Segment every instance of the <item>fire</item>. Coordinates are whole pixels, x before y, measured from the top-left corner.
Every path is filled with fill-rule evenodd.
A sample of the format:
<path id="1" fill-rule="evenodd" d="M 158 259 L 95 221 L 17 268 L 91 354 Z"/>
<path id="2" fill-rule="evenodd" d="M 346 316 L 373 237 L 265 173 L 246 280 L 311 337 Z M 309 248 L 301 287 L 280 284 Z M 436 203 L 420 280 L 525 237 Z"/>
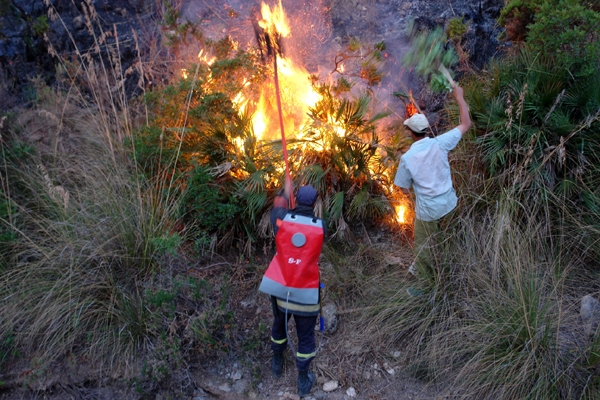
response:
<path id="1" fill-rule="evenodd" d="M 259 21 L 259 25 L 269 34 L 279 34 L 283 37 L 288 37 L 290 30 L 287 18 L 280 0 L 278 4 L 274 6 L 273 10 L 265 3 L 263 1 L 261 8 L 261 12 L 263 20 Z"/>
<path id="2" fill-rule="evenodd" d="M 265 114 L 266 102 L 266 97 L 262 93 L 256 110 L 252 118 L 252 122 L 255 136 L 259 139 L 262 139 L 267 126 L 267 119 Z"/>
<path id="3" fill-rule="evenodd" d="M 410 102 L 409 104 L 405 106 L 406 111 L 405 114 L 405 119 L 407 119 L 411 117 L 419 112 L 414 102 L 414 99 L 412 95 L 412 89 L 409 93 L 410 98 Z"/>
<path id="4" fill-rule="evenodd" d="M 406 207 L 402 205 L 399 205 L 395 207 L 396 214 L 396 218 L 399 223 L 406 223 L 406 211 L 407 211 Z"/>
<path id="5" fill-rule="evenodd" d="M 276 60 L 279 80 L 285 133 L 287 138 L 303 139 L 302 135 L 303 127 L 307 121 L 307 114 L 310 107 L 314 107 L 321 99 L 321 95 L 314 89 L 310 82 L 310 74 L 303 66 L 296 63 L 292 58 L 285 55 L 278 55 Z M 249 110 L 254 110 L 251 118 L 254 136 L 258 140 L 268 140 L 279 139 L 279 119 L 276 104 L 274 81 L 268 81 L 259 89 L 260 95 L 257 100 L 250 97 L 250 90 L 245 89 L 249 87 L 251 79 L 242 81 L 241 90 L 231 97 L 232 101 L 240 113 Z M 288 20 L 280 0 L 273 8 L 263 2 L 261 8 L 262 21 L 257 21 L 261 27 L 271 35 L 277 36 L 282 39 L 288 37 L 291 32 Z M 312 139 L 304 142 L 295 144 L 297 151 L 294 162 L 298 164 L 305 162 L 303 154 L 308 150 L 312 152 L 322 152 L 326 143 L 317 143 Z M 408 206 L 397 204 L 393 206 L 395 213 L 391 218 L 401 224 L 407 223 L 409 212 Z M 326 127 L 339 136 L 347 135 L 346 129 L 330 115 Z M 198 59 L 210 66 L 214 63 L 216 57 L 211 57 L 202 49 L 198 54 Z M 411 103 L 406 106 L 406 119 L 419 111 L 413 101 L 411 92 Z M 230 138 L 232 144 L 238 149 L 244 149 L 245 139 L 241 137 Z M 284 164 L 276 165 L 277 174 L 284 174 Z M 187 78 L 191 71 L 182 69 L 183 78 Z M 341 72 L 345 71 L 345 66 L 341 63 L 338 68 Z M 371 171 L 377 171 L 378 166 L 370 165 Z M 388 197 L 394 197 L 394 190 L 390 189 Z M 272 176 L 273 182 L 277 180 L 278 176 Z M 207 82 L 211 82 L 210 71 Z M 239 45 L 236 41 L 235 48 Z"/>

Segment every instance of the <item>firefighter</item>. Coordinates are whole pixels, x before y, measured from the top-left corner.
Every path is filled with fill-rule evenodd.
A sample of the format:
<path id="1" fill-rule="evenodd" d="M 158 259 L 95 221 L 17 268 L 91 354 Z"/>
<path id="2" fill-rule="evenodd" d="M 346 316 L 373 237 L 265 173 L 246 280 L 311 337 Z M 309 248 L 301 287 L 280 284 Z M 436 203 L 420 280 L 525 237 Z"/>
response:
<path id="1" fill-rule="evenodd" d="M 274 317 L 271 338 L 271 346 L 273 353 L 271 368 L 274 377 L 279 377 L 283 374 L 284 352 L 287 347 L 287 323 L 292 315 L 294 316 L 298 341 L 296 360 L 298 372 L 298 395 L 303 398 L 309 393 L 314 383 L 314 375 L 309 369 L 310 364 L 315 355 L 315 326 L 320 307 L 318 272 L 318 261 L 322 248 L 323 239 L 325 235 L 325 222 L 315 216 L 313 208 L 317 198 L 317 191 L 310 185 L 301 186 L 296 195 L 296 208 L 289 210 L 288 205 L 289 199 L 293 192 L 291 180 L 288 176 L 283 193 L 275 197 L 270 216 L 275 233 L 277 253 L 270 267 L 278 260 L 284 275 L 301 267 L 305 259 L 310 265 L 296 276 L 298 281 L 288 285 L 302 288 L 286 288 L 287 295 L 270 296 Z M 266 285 L 268 271 L 262 283 Z M 294 244 L 288 245 L 288 238 Z M 295 298 L 290 299 L 290 291 Z"/>

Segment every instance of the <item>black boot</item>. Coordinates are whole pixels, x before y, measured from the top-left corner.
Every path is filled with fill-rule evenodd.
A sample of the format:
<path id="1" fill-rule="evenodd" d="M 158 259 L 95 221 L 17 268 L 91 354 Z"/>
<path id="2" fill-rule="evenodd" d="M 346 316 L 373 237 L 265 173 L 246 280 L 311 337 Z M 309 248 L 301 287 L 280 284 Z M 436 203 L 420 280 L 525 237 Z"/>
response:
<path id="1" fill-rule="evenodd" d="M 284 357 L 283 353 L 278 352 L 274 352 L 273 354 L 272 363 L 272 373 L 274 377 L 278 378 L 282 376 L 283 370 L 284 361 Z"/>
<path id="2" fill-rule="evenodd" d="M 302 398 L 309 394 L 314 382 L 314 374 L 310 371 L 299 371 L 298 380 L 298 395 Z"/>

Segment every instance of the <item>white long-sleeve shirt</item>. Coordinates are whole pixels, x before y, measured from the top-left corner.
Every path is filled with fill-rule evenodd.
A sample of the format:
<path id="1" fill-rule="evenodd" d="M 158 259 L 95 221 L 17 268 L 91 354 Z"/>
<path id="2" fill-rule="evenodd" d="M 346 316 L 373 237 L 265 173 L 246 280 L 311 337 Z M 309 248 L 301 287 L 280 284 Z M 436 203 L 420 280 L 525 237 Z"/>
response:
<path id="1" fill-rule="evenodd" d="M 448 152 L 455 148 L 462 136 L 460 129 L 455 128 L 435 138 L 426 137 L 412 144 L 410 149 L 401 157 L 395 179 L 394 184 L 402 188 L 409 189 L 412 185 L 416 199 L 415 212 L 417 220 L 426 221 L 434 221 L 446 215 L 457 206 L 457 197 L 452 184 L 451 173 L 448 158 Z"/>

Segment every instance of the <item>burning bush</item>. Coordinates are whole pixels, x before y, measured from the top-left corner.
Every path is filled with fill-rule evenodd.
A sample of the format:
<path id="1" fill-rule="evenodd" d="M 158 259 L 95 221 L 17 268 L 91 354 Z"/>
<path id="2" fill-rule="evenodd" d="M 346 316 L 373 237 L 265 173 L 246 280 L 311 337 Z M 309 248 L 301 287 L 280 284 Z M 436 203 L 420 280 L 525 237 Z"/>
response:
<path id="1" fill-rule="evenodd" d="M 168 177 L 169 185 L 199 184 L 185 179 L 186 174 L 197 174 L 197 167 L 212 175 L 222 196 L 245 205 L 230 208 L 233 214 L 221 223 L 211 225 L 211 231 L 234 234 L 243 233 L 250 241 L 268 233 L 266 229 L 257 230 L 283 180 L 284 168 L 274 94 L 271 65 L 265 65 L 257 49 L 242 50 L 232 39 L 227 37 L 218 42 L 203 41 L 199 60 L 185 69 L 177 82 L 147 94 L 145 98 L 151 118 L 148 125 L 139 131 L 134 141 L 136 160 L 150 176 Z M 297 184 L 309 183 L 316 187 L 322 197 L 316 210 L 336 227 L 335 232 L 341 236 L 349 233 L 347 221 L 363 219 L 397 221 L 396 213 L 405 214 L 391 187 L 390 174 L 395 163 L 394 152 L 382 144 L 376 124 L 389 113 L 374 111 L 371 91 L 361 89 L 341 75 L 337 81 L 319 82 L 319 77 L 312 75 L 289 58 L 278 56 L 277 61 L 283 107 L 283 123 L 288 140 L 290 168 Z M 372 78 L 381 76 L 371 70 L 381 61 L 380 51 L 386 47 L 380 42 L 373 49 L 361 69 L 371 71 L 366 78 L 367 87 L 375 83 Z M 205 203 L 192 207 L 196 217 L 214 206 Z M 187 224 L 203 225 L 188 213 L 183 216 Z M 348 58 L 358 49 L 349 47 L 344 56 Z M 337 59 L 336 69 L 340 69 L 344 59 Z"/>

